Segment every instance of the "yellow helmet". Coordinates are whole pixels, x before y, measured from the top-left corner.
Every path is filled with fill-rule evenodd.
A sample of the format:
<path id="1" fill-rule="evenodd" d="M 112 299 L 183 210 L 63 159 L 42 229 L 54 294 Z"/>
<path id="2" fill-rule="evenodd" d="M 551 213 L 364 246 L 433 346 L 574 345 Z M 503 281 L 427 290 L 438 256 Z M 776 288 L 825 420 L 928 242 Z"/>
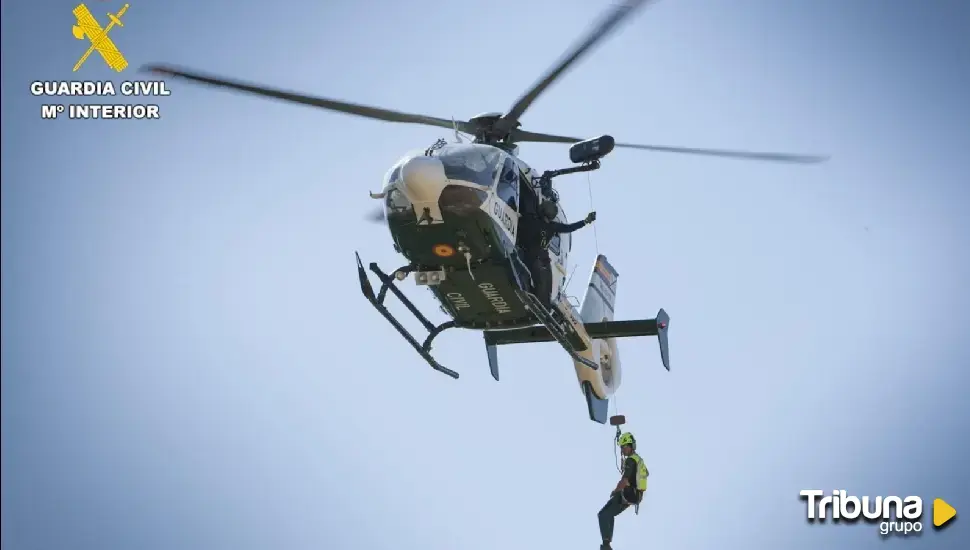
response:
<path id="1" fill-rule="evenodd" d="M 617 444 L 622 447 L 623 446 L 629 445 L 635 448 L 636 446 L 636 441 L 634 437 L 631 433 L 627 432 L 620 435 L 617 441 Z"/>

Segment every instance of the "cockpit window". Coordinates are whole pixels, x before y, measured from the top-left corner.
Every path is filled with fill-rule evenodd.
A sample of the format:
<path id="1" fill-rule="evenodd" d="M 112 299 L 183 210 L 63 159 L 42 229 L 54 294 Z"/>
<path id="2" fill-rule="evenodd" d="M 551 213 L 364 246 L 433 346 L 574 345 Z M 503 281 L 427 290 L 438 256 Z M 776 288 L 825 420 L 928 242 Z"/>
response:
<path id="1" fill-rule="evenodd" d="M 446 177 L 450 180 L 456 180 L 490 187 L 494 184 L 496 175 L 501 166 L 500 162 L 502 155 L 501 150 L 491 146 L 472 144 L 459 144 L 457 145 L 447 145 L 436 151 L 434 155 L 442 161 Z"/>
<path id="2" fill-rule="evenodd" d="M 412 206 L 410 202 L 400 190 L 396 188 L 392 188 L 387 193 L 385 200 L 385 207 L 388 215 L 393 215 L 408 212 Z"/>
<path id="3" fill-rule="evenodd" d="M 561 240 L 562 236 L 558 234 L 555 234 L 549 243 L 549 251 L 557 256 L 560 255 L 561 247 Z"/>
<path id="4" fill-rule="evenodd" d="M 559 256 L 563 253 L 568 253 L 571 249 L 571 235 L 568 233 L 556 234 L 550 241 L 549 246 L 549 250 L 555 255 Z"/>
<path id="5" fill-rule="evenodd" d="M 412 206 L 410 202 L 397 186 L 401 178 L 401 168 L 404 163 L 409 157 L 406 156 L 398 161 L 386 174 L 383 187 L 386 194 L 384 200 L 384 206 L 386 215 L 390 217 L 410 211 Z"/>
<path id="6" fill-rule="evenodd" d="M 571 250 L 571 233 L 563 233 L 556 236 L 554 243 L 550 241 L 550 248 L 555 247 L 554 254 L 559 255 L 564 252 L 567 253 Z M 559 211 L 555 220 L 564 224 L 568 224 L 566 216 L 560 204 Z"/>
<path id="7" fill-rule="evenodd" d="M 385 177 L 384 186 L 386 188 L 397 183 L 400 179 L 401 175 L 401 167 L 404 162 L 398 162 L 387 174 Z"/>
<path id="8" fill-rule="evenodd" d="M 513 210 L 518 211 L 519 180 L 519 173 L 518 168 L 512 159 L 507 157 L 503 165 L 502 172 L 499 177 L 496 191 L 499 198 L 508 204 Z"/>
<path id="9" fill-rule="evenodd" d="M 386 191 L 391 187 L 400 183 L 402 167 L 408 160 L 415 157 L 424 155 L 424 151 L 420 150 L 414 149 L 398 159 L 390 170 L 384 175 L 383 188 Z"/>

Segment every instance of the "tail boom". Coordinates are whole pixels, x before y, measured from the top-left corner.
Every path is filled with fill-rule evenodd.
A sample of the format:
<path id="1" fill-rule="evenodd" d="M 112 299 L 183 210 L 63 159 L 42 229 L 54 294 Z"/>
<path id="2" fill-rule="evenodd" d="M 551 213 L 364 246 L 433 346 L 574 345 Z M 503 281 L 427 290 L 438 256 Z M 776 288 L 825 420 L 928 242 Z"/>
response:
<path id="1" fill-rule="evenodd" d="M 613 316 L 618 275 L 603 255 L 599 255 L 593 268 L 581 308 L 580 317 L 591 344 L 586 350 L 579 352 L 584 358 L 597 364 L 600 368 L 594 369 L 578 361 L 573 361 L 579 383 L 586 400 L 590 419 L 604 425 L 608 418 L 608 401 L 620 384 L 621 374 L 617 338 L 648 336 L 658 336 L 662 363 L 669 372 L 669 358 L 667 334 L 670 318 L 661 308 L 654 319 L 615 321 Z M 490 369 L 494 378 L 498 380 L 498 366 L 496 346 L 520 343 L 535 343 L 556 341 L 545 325 L 505 330 L 485 330 L 484 334 Z M 567 302 L 561 307 L 570 307 Z"/>

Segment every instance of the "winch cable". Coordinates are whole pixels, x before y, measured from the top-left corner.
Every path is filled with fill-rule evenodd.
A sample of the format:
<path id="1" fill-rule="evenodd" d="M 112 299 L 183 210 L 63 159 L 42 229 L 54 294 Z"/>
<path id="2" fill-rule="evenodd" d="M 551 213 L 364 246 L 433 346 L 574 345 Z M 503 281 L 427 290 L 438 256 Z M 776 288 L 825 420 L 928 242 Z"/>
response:
<path id="1" fill-rule="evenodd" d="M 614 454 L 614 460 L 618 473 L 623 474 L 622 461 L 617 451 L 618 447 L 618 439 L 620 431 L 619 425 L 617 428 L 617 432 L 614 438 L 613 450 Z M 618 409 L 617 398 L 615 392 L 611 399 L 614 411 L 613 417 L 617 415 Z"/>
<path id="2" fill-rule="evenodd" d="M 618 447 L 616 438 L 617 438 L 621 429 L 617 426 L 617 433 L 614 439 L 613 448 L 615 465 L 618 472 L 622 474 L 622 464 L 617 451 Z M 591 174 L 587 171 L 587 183 L 589 203 L 589 212 L 595 212 L 594 205 L 591 178 Z M 598 242 L 598 234 L 595 221 L 593 223 L 594 243 L 597 259 L 600 254 Z M 615 392 L 611 398 L 613 409 L 613 416 L 616 416 L 618 412 L 618 400 Z"/>
<path id="3" fill-rule="evenodd" d="M 587 171 L 587 184 L 589 200 L 589 211 L 593 213 L 593 198 L 591 182 L 591 174 Z M 599 256 L 598 235 L 595 221 L 593 224 L 594 240 L 594 244 L 597 258 Z M 572 277 L 578 264 L 574 264 L 572 272 L 567 279 L 565 286 L 567 290 L 571 282 Z"/>
<path id="4" fill-rule="evenodd" d="M 593 196 L 591 182 L 591 176 L 590 172 L 587 172 L 587 185 L 588 189 L 589 201 L 590 212 L 594 212 L 593 200 Z M 595 221 L 593 224 L 594 240 L 597 257 L 599 256 L 598 236 L 597 229 Z"/>

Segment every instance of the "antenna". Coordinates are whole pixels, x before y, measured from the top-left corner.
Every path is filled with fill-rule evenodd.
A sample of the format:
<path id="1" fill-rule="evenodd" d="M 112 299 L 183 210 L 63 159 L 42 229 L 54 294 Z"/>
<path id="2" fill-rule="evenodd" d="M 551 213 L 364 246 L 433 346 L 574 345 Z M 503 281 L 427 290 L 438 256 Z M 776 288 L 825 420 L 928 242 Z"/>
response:
<path id="1" fill-rule="evenodd" d="M 576 267 L 579 265 L 574 263 L 574 265 L 566 281 L 564 286 L 564 290 L 568 288 L 572 278 L 575 273 Z"/>
<path id="2" fill-rule="evenodd" d="M 452 117 L 453 128 L 454 130 L 456 142 L 460 144 L 463 143 L 460 134 L 456 120 Z"/>

